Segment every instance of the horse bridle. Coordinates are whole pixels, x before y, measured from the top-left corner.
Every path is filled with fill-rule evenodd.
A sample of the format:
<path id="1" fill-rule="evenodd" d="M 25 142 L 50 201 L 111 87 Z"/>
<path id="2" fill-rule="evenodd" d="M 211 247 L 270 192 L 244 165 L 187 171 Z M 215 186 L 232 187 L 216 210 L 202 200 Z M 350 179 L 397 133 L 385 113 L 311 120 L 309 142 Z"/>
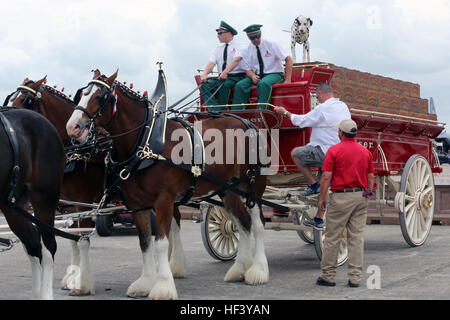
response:
<path id="1" fill-rule="evenodd" d="M 12 96 L 9 101 L 14 101 L 18 96 L 21 93 L 25 93 L 26 95 L 24 99 L 22 100 L 22 104 L 27 108 L 33 110 L 36 105 L 37 107 L 38 112 L 39 110 L 40 99 L 42 98 L 42 94 L 44 90 L 45 89 L 41 86 L 36 90 L 33 89 L 27 86 L 28 84 L 33 83 L 35 82 L 32 81 L 28 81 L 28 82 L 24 84 L 17 87 L 16 91 Z"/>
<path id="2" fill-rule="evenodd" d="M 98 79 L 94 79 L 89 82 L 87 87 L 88 91 L 83 95 L 88 95 L 91 91 L 94 84 L 99 84 L 102 88 L 102 92 L 95 98 L 100 100 L 100 108 L 93 114 L 87 111 L 86 109 L 79 105 L 75 107 L 75 110 L 80 110 L 93 122 L 100 116 L 101 116 L 104 111 L 109 103 L 113 104 L 115 100 L 114 92 L 116 84 L 114 82 L 111 86 L 103 81 Z"/>

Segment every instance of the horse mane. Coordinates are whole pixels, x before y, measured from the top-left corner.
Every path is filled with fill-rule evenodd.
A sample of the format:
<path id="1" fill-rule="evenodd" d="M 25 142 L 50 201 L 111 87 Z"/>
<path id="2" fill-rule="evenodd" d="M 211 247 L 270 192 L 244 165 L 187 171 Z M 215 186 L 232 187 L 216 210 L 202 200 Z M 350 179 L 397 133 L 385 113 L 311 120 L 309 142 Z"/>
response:
<path id="1" fill-rule="evenodd" d="M 67 102 L 68 102 L 71 104 L 75 104 L 75 102 L 62 92 L 54 88 L 47 85 L 42 85 L 42 86 L 44 89 L 45 90 L 54 96 L 61 98 Z"/>
<path id="2" fill-rule="evenodd" d="M 140 94 L 133 90 L 129 88 L 124 84 L 116 80 L 116 81 L 113 82 L 116 84 L 116 88 L 119 88 L 123 94 L 124 94 L 129 98 L 132 100 L 134 100 L 140 102 L 144 102 L 147 100 L 145 92 L 142 96 Z"/>

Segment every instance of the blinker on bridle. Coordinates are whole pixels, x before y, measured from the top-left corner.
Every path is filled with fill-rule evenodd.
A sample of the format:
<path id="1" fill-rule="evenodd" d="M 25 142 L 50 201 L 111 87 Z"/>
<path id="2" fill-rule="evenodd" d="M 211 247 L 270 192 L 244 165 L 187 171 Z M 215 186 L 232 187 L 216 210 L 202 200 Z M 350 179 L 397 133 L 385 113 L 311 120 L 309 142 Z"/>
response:
<path id="1" fill-rule="evenodd" d="M 33 109 L 33 106 L 39 102 L 42 97 L 43 88 L 40 86 L 37 91 L 25 85 L 17 86 L 17 90 L 16 94 L 12 97 L 11 101 L 14 101 L 18 96 L 18 95 L 21 91 L 25 91 L 26 95 L 22 102 L 23 105 L 28 108 Z"/>
<path id="2" fill-rule="evenodd" d="M 91 121 L 93 121 L 102 114 L 108 103 L 111 99 L 115 99 L 113 95 L 113 92 L 115 88 L 115 83 L 110 86 L 106 82 L 96 79 L 89 81 L 87 88 L 89 89 L 83 95 L 89 95 L 94 85 L 97 84 L 101 86 L 102 90 L 100 94 L 95 98 L 100 100 L 100 107 L 93 115 L 84 108 L 80 106 L 76 106 L 74 110 L 79 110 L 83 112 Z"/>

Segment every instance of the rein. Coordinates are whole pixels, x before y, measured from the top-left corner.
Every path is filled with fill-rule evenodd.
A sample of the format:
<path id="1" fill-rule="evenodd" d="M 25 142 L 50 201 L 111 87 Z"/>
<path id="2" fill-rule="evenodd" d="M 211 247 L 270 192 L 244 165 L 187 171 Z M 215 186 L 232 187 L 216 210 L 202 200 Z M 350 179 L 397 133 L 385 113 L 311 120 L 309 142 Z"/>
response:
<path id="1" fill-rule="evenodd" d="M 174 108 L 179 104 L 185 100 L 204 85 L 201 83 L 184 97 L 173 104 L 167 109 L 167 113 L 171 112 L 176 114 L 181 112 L 179 110 L 192 103 L 199 99 L 199 96 L 180 107 L 176 110 Z M 207 102 L 209 102 L 212 97 L 221 89 L 224 84 L 224 80 L 221 80 L 219 85 L 209 98 L 204 102 L 204 106 Z M 205 93 L 212 91 L 215 87 L 211 87 Z"/>

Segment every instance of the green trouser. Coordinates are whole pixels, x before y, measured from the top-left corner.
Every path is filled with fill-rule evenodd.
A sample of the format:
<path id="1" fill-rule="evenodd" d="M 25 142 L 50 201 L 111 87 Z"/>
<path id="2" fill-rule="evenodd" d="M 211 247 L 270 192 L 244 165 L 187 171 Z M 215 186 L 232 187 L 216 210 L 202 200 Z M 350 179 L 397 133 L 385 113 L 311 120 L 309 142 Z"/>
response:
<path id="1" fill-rule="evenodd" d="M 231 75 L 229 74 L 227 79 L 224 81 L 222 86 L 217 93 L 217 97 L 211 97 L 218 87 L 222 84 L 222 80 L 209 80 L 201 86 L 201 90 L 204 102 L 207 101 L 206 105 L 210 106 L 223 105 L 227 104 L 230 96 L 231 90 L 236 84 L 236 83 L 245 78 L 245 74 L 243 73 L 241 74 Z M 207 109 L 210 111 L 225 111 L 225 107 L 212 107 Z"/>
<path id="2" fill-rule="evenodd" d="M 281 83 L 284 79 L 283 73 L 270 73 L 272 74 L 267 74 L 260 80 L 256 86 L 258 95 L 257 102 L 260 103 L 270 103 L 271 99 L 272 91 L 272 85 L 277 83 Z M 248 103 L 251 92 L 252 87 L 254 84 L 251 78 L 247 77 L 236 84 L 235 89 L 234 95 L 233 104 L 244 104 Z M 231 108 L 233 110 L 240 110 L 244 109 L 244 106 L 236 106 Z M 269 107 L 264 105 L 260 106 L 256 109 L 260 110 L 265 109 L 269 109 Z"/>

